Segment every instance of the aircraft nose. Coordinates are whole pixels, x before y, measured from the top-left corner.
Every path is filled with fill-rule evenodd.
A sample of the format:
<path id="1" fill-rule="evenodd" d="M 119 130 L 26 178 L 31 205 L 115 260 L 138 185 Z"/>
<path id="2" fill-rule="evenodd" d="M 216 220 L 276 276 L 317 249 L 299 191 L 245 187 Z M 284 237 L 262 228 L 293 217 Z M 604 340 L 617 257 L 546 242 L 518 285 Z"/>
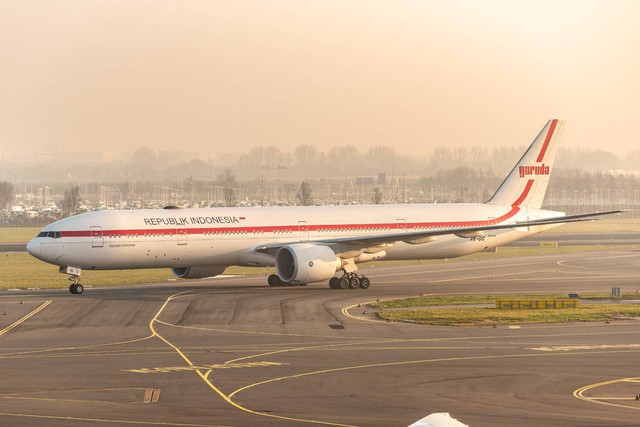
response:
<path id="1" fill-rule="evenodd" d="M 32 239 L 27 245 L 27 250 L 31 255 L 35 257 L 39 257 L 40 253 L 40 242 L 36 239 Z"/>

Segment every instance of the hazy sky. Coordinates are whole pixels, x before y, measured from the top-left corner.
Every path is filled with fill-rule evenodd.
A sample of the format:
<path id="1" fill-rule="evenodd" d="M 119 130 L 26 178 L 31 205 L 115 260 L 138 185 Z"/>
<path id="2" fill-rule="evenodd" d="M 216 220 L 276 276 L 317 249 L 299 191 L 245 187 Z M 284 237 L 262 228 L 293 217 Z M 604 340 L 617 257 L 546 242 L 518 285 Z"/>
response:
<path id="1" fill-rule="evenodd" d="M 139 146 L 190 151 L 239 152 L 260 145 L 276 145 L 287 151 L 302 143 L 328 147 L 350 144 L 362 150 L 375 145 L 393 145 L 400 154 L 427 154 L 436 146 L 509 146 L 529 144 L 549 118 L 567 119 L 563 146 L 607 149 L 620 154 L 640 146 L 640 1 L 479 1 L 232 0 L 228 1 L 0 0 L 0 153 L 10 154 L 20 150 L 77 150 L 130 151 Z"/>

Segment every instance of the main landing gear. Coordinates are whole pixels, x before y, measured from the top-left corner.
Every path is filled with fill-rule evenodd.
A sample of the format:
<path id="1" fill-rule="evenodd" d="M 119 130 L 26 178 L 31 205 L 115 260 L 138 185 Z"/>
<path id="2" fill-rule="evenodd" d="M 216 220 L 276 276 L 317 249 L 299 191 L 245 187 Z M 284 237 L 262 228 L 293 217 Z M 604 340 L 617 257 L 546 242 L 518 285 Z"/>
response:
<path id="1" fill-rule="evenodd" d="M 329 280 L 329 285 L 331 289 L 358 289 L 356 288 L 367 289 L 370 285 L 370 281 L 367 277 L 363 276 L 359 276 L 354 273 L 346 273 L 341 277 L 334 277 Z"/>
<path id="2" fill-rule="evenodd" d="M 69 280 L 73 282 L 72 283 L 69 287 L 70 292 L 73 294 L 80 294 L 83 292 L 84 288 L 79 282 L 80 279 L 78 275 L 70 275 Z"/>
<path id="3" fill-rule="evenodd" d="M 370 280 L 364 276 L 359 276 L 354 273 L 346 273 L 341 277 L 332 277 L 329 281 L 330 288 L 335 289 L 367 289 L 370 285 Z M 268 282 L 269 286 L 274 287 L 299 286 L 306 286 L 306 284 L 293 284 L 282 281 L 276 274 L 273 274 L 268 277 Z"/>

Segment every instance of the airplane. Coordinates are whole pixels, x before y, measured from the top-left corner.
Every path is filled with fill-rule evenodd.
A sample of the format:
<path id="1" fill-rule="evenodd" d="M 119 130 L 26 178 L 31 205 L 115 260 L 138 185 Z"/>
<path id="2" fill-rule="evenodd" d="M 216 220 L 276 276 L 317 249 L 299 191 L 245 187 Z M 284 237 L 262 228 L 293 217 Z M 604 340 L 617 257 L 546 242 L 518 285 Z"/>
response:
<path id="1" fill-rule="evenodd" d="M 444 412 L 442 413 L 433 413 L 415 422 L 407 427 L 470 427 L 466 424 L 464 424 L 451 416 L 449 413 Z"/>
<path id="2" fill-rule="evenodd" d="M 371 279 L 356 273 L 359 263 L 378 260 L 440 259 L 457 257 L 496 247 L 569 222 L 591 220 L 596 216 L 622 212 L 617 210 L 573 215 L 541 209 L 564 122 L 554 119 L 547 123 L 492 197 L 486 203 L 408 204 L 184 209 L 173 207 L 163 209 L 95 211 L 63 219 L 46 226 L 27 246 L 28 253 L 41 260 L 59 266 L 59 271 L 69 275 L 71 294 L 83 293 L 80 277 L 82 270 L 102 270 L 156 268 L 170 268 L 175 276 L 187 279 L 211 277 L 223 273 L 228 266 L 275 266 L 276 273 L 269 276 L 267 281 L 270 286 L 292 286 L 327 281 L 332 289 L 369 289 Z"/>

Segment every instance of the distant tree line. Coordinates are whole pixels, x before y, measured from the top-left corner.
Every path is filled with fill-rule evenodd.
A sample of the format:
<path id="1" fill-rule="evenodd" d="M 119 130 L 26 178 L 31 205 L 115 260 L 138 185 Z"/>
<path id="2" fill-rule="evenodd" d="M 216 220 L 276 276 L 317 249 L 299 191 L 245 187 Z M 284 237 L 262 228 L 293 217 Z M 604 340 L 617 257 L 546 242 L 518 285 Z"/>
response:
<path id="1" fill-rule="evenodd" d="M 14 196 L 14 187 L 12 183 L 3 180 L 0 184 L 0 209 L 5 209 L 13 202 Z"/>
<path id="2" fill-rule="evenodd" d="M 230 169 L 239 180 L 257 179 L 263 176 L 271 178 L 296 179 L 327 177 L 350 177 L 375 176 L 383 172 L 387 177 L 432 175 L 438 172 L 462 167 L 505 175 L 524 152 L 525 146 L 496 148 L 476 147 L 437 147 L 430 154 L 422 156 L 401 154 L 392 146 L 377 146 L 361 150 L 355 145 L 343 145 L 323 151 L 313 145 L 301 144 L 289 153 L 274 146 L 256 147 L 243 154 L 218 154 L 210 161 L 199 160 L 196 154 L 177 151 L 155 151 L 146 147 L 139 147 L 132 154 L 129 161 L 118 161 L 111 163 L 74 163 L 73 157 L 61 162 L 46 162 L 13 164 L 5 162 L 0 170 L 0 179 L 9 177 L 18 182 L 74 183 L 91 182 L 149 182 L 178 181 L 190 176 L 197 180 L 215 181 L 224 170 Z M 560 147 L 556 164 L 558 168 L 577 168 L 587 171 L 640 170 L 640 149 L 632 150 L 622 158 L 608 151 Z"/>

